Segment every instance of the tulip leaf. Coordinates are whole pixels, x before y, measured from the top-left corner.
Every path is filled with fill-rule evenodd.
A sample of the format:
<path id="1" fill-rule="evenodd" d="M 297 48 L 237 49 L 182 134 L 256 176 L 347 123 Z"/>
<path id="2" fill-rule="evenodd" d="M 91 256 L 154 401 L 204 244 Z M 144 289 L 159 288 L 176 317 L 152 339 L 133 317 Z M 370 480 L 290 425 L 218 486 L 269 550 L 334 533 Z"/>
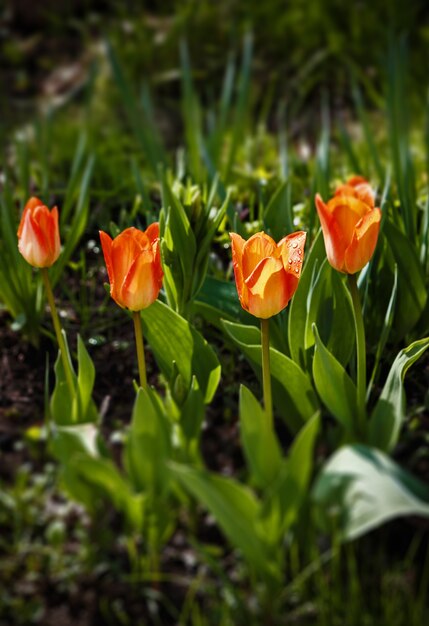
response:
<path id="1" fill-rule="evenodd" d="M 174 361 L 188 389 L 191 385 L 192 377 L 195 374 L 206 404 L 210 402 L 217 388 L 220 378 L 220 364 L 214 351 L 198 331 L 188 322 L 178 314 L 160 301 L 155 301 L 151 306 L 141 311 L 141 316 L 145 334 L 159 366 L 167 380 L 171 380 Z"/>
<path id="2" fill-rule="evenodd" d="M 242 384 L 240 390 L 240 427 L 241 439 L 248 466 L 256 485 L 262 488 L 268 487 L 275 479 L 280 469 L 281 463 L 281 453 L 275 433 L 269 421 L 265 412 L 251 392 Z"/>
<path id="3" fill-rule="evenodd" d="M 333 269 L 325 258 L 318 270 L 315 264 L 312 283 L 308 293 L 307 306 L 306 327 L 304 345 L 307 352 L 316 343 L 312 328 L 314 322 L 317 327 L 321 337 L 328 350 L 335 356 L 337 360 L 345 366 L 348 362 L 352 354 L 355 342 L 354 323 L 352 304 L 345 284 L 339 272 Z"/>
<path id="4" fill-rule="evenodd" d="M 175 299 L 170 304 L 181 312 L 191 295 L 190 291 L 192 284 L 196 251 L 196 241 L 186 212 L 181 202 L 171 188 L 164 172 L 162 178 L 162 199 L 163 207 L 160 222 L 161 248 L 164 270 L 164 282 L 168 295 Z"/>
<path id="5" fill-rule="evenodd" d="M 124 462 L 136 490 L 154 493 L 161 493 L 165 490 L 167 479 L 166 461 L 168 454 L 168 445 L 169 441 L 167 428 L 168 424 L 163 414 L 157 410 L 157 405 L 152 400 L 153 391 L 140 388 L 137 393 L 136 400 L 134 405 L 130 430 L 128 434 L 124 454 Z"/>
<path id="6" fill-rule="evenodd" d="M 398 516 L 419 515 L 429 517 L 429 491 L 428 487 L 398 465 L 381 451 L 367 446 L 358 444 L 340 448 L 326 463 L 319 474 L 312 493 L 313 499 L 318 506 L 320 516 L 323 522 L 340 533 L 344 540 L 354 539 Z"/>
<path id="7" fill-rule="evenodd" d="M 313 363 L 313 375 L 316 388 L 319 395 L 322 401 L 331 414 L 336 418 L 338 422 L 344 426 L 348 433 L 353 433 L 356 424 L 358 419 L 357 410 L 357 392 L 356 387 L 344 368 L 326 348 L 320 338 L 316 325 L 312 325 L 316 341 L 316 346 Z"/>
<path id="8" fill-rule="evenodd" d="M 386 219 L 383 226 L 383 231 L 388 245 L 393 253 L 394 261 L 398 268 L 398 294 L 393 325 L 397 333 L 403 336 L 413 328 L 419 319 L 425 307 L 427 299 L 427 291 L 424 274 L 415 248 L 409 238 L 398 229 L 390 220 Z"/>
<path id="9" fill-rule="evenodd" d="M 111 502 L 117 510 L 123 513 L 133 528 L 141 531 L 143 525 L 144 503 L 144 495 L 131 492 L 130 484 L 121 474 L 112 460 L 105 458 L 96 458 L 85 455 L 76 455 L 65 469 L 66 471 L 64 476 L 66 485 L 74 497 L 84 503 L 87 508 L 93 510 L 97 504 L 101 504 L 100 497 Z"/>
<path id="10" fill-rule="evenodd" d="M 292 301 L 289 313 L 289 325 L 288 329 L 290 350 L 294 360 L 300 363 L 303 368 L 311 369 L 312 350 L 315 340 L 311 326 L 316 323 L 321 337 L 328 350 L 346 367 L 353 351 L 355 338 L 352 306 L 348 295 L 347 288 L 341 275 L 329 265 L 324 250 L 323 239 L 320 232 L 311 249 L 305 264 L 298 289 Z"/>
<path id="11" fill-rule="evenodd" d="M 429 338 L 424 338 L 413 343 L 399 352 L 390 370 L 385 384 L 371 417 L 370 426 L 370 443 L 384 451 L 391 451 L 397 443 L 401 428 L 405 418 L 405 393 L 403 383 L 405 375 L 410 366 L 416 362 L 429 347 Z"/>
<path id="12" fill-rule="evenodd" d="M 270 348 L 270 359 L 272 382 L 274 405 L 285 421 L 292 432 L 296 432 L 315 412 L 318 407 L 317 399 L 308 377 L 300 367 L 291 359 L 274 348 Z M 223 327 L 228 335 L 247 357 L 258 376 L 262 380 L 262 356 L 260 331 L 255 327 L 237 324 L 231 322 L 223 321 Z"/>
<path id="13" fill-rule="evenodd" d="M 92 399 L 92 392 L 95 380 L 95 367 L 87 351 L 84 343 L 79 334 L 78 337 L 78 372 L 77 381 L 79 393 L 80 405 L 80 410 L 83 415 L 87 415 Z"/>
<path id="14" fill-rule="evenodd" d="M 183 404 L 180 408 L 180 423 L 183 432 L 188 442 L 199 441 L 199 437 L 205 413 L 204 406 L 204 398 L 199 388 L 197 379 L 193 375 L 191 386 L 187 396 Z"/>
<path id="15" fill-rule="evenodd" d="M 264 537 L 257 532 L 260 505 L 253 493 L 246 487 L 232 479 L 219 476 L 206 471 L 171 462 L 170 466 L 174 477 L 178 479 L 193 496 L 207 508 L 216 519 L 232 545 L 239 549 L 257 572 L 269 578 L 277 577 L 277 573 L 274 567 L 274 561 L 270 557 Z"/>
<path id="16" fill-rule="evenodd" d="M 207 276 L 200 290 L 194 303 L 194 312 L 198 312 L 206 319 L 218 327 L 221 327 L 221 318 L 225 318 L 231 321 L 237 321 L 246 322 L 254 324 L 254 317 L 242 309 L 239 301 L 235 284 L 230 281 L 226 281 L 215 278 L 211 276 Z"/>
<path id="17" fill-rule="evenodd" d="M 296 436 L 289 452 L 287 460 L 283 462 L 275 481 L 268 493 L 264 506 L 263 517 L 271 519 L 271 524 L 277 526 L 276 532 L 278 541 L 298 518 L 300 508 L 308 494 L 308 486 L 310 482 L 313 469 L 313 451 L 320 424 L 320 415 L 318 411 L 302 428 Z"/>
<path id="18" fill-rule="evenodd" d="M 97 437 L 98 437 L 98 428 L 92 423 L 80 424 L 62 426 L 53 425 L 51 443 L 53 453 L 62 463 L 67 464 L 72 457 L 78 453 L 84 453 L 91 456 L 99 456 Z"/>
<path id="19" fill-rule="evenodd" d="M 55 366 L 55 376 L 56 380 L 55 385 L 50 402 L 50 414 L 57 425 L 70 425 L 80 423 L 88 423 L 97 422 L 99 418 L 98 412 L 91 396 L 95 378 L 95 368 L 82 340 L 78 335 L 78 377 L 74 373 L 65 333 L 63 332 L 64 339 L 67 351 L 67 358 L 70 364 L 74 386 L 74 395 L 71 394 L 66 378 L 60 351 L 59 350 Z"/>
<path id="20" fill-rule="evenodd" d="M 288 322 L 288 332 L 289 346 L 292 359 L 304 369 L 307 365 L 305 340 L 306 334 L 306 323 L 308 312 L 308 307 L 307 302 L 312 283 L 313 274 L 322 263 L 326 257 L 323 238 L 321 229 L 313 242 L 310 252 L 305 255 L 303 269 L 297 289 L 290 303 Z"/>

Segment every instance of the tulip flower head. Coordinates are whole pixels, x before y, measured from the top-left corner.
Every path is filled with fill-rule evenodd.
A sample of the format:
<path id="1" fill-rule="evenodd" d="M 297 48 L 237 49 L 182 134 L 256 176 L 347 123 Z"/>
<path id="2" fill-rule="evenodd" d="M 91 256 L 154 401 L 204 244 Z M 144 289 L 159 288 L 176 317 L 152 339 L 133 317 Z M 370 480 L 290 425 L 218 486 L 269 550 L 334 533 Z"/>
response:
<path id="1" fill-rule="evenodd" d="M 153 223 L 144 232 L 133 227 L 128 228 L 113 239 L 104 232 L 100 230 L 100 238 L 109 279 L 111 296 L 120 307 L 135 311 L 139 311 L 147 307 L 157 299 L 162 284 L 163 274 L 161 263 L 159 244 L 159 223 Z"/>
<path id="2" fill-rule="evenodd" d="M 278 313 L 285 308 L 296 290 L 298 285 L 302 266 L 306 233 L 302 231 L 298 231 L 283 238 L 278 244 L 268 235 L 263 232 L 256 233 L 246 241 L 239 235 L 235 233 L 230 233 L 232 245 L 232 257 L 236 284 L 241 306 L 253 315 L 262 319 L 266 319 Z"/>
<path id="3" fill-rule="evenodd" d="M 32 197 L 27 203 L 23 212 L 17 233 L 18 237 L 18 247 L 20 252 L 27 262 L 34 267 L 43 268 L 49 267 L 53 265 L 57 259 L 60 253 L 60 241 L 57 206 L 50 211 L 37 197 Z"/>
<path id="4" fill-rule="evenodd" d="M 374 206 L 374 193 L 366 180 L 360 177 L 354 177 L 336 190 L 335 196 L 325 203 L 319 194 L 316 195 L 315 201 L 322 228 L 327 257 L 330 265 L 342 273 L 353 274 L 361 270 L 371 258 L 374 252 L 378 237 L 382 211 Z"/>

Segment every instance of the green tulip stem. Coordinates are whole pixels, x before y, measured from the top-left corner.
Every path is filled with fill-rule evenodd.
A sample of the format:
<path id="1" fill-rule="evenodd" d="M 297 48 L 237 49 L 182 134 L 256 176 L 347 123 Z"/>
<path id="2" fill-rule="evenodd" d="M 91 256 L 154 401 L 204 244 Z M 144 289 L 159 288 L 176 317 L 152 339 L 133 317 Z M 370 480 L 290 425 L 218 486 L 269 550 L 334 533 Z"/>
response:
<path id="1" fill-rule="evenodd" d="M 273 427 L 272 393 L 271 388 L 270 362 L 269 341 L 269 319 L 261 319 L 261 330 L 262 352 L 262 364 L 263 386 L 263 390 L 264 404 L 266 415 L 271 427 Z"/>
<path id="2" fill-rule="evenodd" d="M 69 390 L 73 399 L 75 392 L 75 386 L 73 380 L 73 375 L 65 342 L 57 309 L 55 303 L 54 297 L 49 277 L 48 268 L 46 267 L 40 269 L 51 313 L 52 320 L 61 356 L 66 379 Z"/>
<path id="3" fill-rule="evenodd" d="M 366 430 L 366 357 L 365 334 L 361 302 L 357 282 L 357 274 L 348 275 L 349 287 L 353 305 L 356 339 L 357 369 L 357 387 L 358 403 L 359 425 L 360 434 L 364 437 Z"/>
<path id="4" fill-rule="evenodd" d="M 140 384 L 142 388 L 146 389 L 147 385 L 146 368 L 145 363 L 144 348 L 142 328 L 141 318 L 139 310 L 132 313 L 134 323 L 135 335 L 136 346 L 138 365 Z"/>

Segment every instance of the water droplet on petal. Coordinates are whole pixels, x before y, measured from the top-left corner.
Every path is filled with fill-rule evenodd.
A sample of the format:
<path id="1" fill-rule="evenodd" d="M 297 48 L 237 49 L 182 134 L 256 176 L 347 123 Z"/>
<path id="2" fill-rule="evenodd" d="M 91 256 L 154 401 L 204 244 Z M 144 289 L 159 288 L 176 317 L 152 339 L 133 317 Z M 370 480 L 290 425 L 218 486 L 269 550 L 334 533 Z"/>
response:
<path id="1" fill-rule="evenodd" d="M 298 273 L 299 273 L 299 269 L 297 268 L 295 268 L 295 272 Z"/>
<path id="2" fill-rule="evenodd" d="M 295 241 L 292 245 L 292 247 L 296 249 L 298 246 L 298 245 Z"/>

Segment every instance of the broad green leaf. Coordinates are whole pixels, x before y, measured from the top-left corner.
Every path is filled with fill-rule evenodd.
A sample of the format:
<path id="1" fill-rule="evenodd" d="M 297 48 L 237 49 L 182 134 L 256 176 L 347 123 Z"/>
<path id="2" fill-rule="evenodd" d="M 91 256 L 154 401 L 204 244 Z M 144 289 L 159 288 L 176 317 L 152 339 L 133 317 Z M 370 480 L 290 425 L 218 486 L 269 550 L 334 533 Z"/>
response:
<path id="1" fill-rule="evenodd" d="M 301 507 L 308 495 L 308 491 L 314 464 L 313 460 L 314 446 L 320 423 L 320 415 L 318 411 L 303 427 L 297 435 L 291 447 L 287 460 L 283 463 L 277 479 L 268 493 L 264 505 L 263 516 L 265 521 L 269 519 L 275 534 L 274 540 L 278 541 L 297 519 Z"/>
<path id="2" fill-rule="evenodd" d="M 98 456 L 99 452 L 97 440 L 98 436 L 98 428 L 92 423 L 61 426 L 53 425 L 51 441 L 52 450 L 57 459 L 63 464 L 67 464 L 73 456 L 78 453 L 84 453 L 91 456 Z"/>
<path id="3" fill-rule="evenodd" d="M 168 455 L 169 438 L 167 430 L 168 426 L 166 418 L 157 410 L 157 406 L 152 400 L 151 395 L 155 392 L 139 388 L 133 410 L 132 419 L 124 450 L 124 462 L 133 484 L 136 490 L 158 494 L 166 491 L 167 483 L 167 475 L 166 462 Z"/>
<path id="4" fill-rule="evenodd" d="M 399 352 L 391 368 L 381 394 L 372 414 L 370 424 L 370 443 L 375 446 L 385 451 L 391 451 L 397 443 L 405 415 L 405 393 L 403 383 L 405 375 L 410 366 L 416 362 L 429 346 L 429 338 L 425 338 L 415 342 Z"/>
<path id="5" fill-rule="evenodd" d="M 201 428 L 205 413 L 204 398 L 198 386 L 197 378 L 193 375 L 191 386 L 184 402 L 180 409 L 180 422 L 182 430 L 188 442 L 199 439 Z"/>
<path id="6" fill-rule="evenodd" d="M 185 384 L 189 389 L 194 373 L 197 379 L 199 387 L 206 403 L 210 402 L 217 388 L 220 379 L 221 367 L 214 351 L 198 331 L 182 317 L 160 301 L 156 301 L 152 305 L 141 312 L 141 316 L 145 334 L 159 366 L 167 379 L 171 379 L 173 368 L 173 362 L 176 362 L 178 370 L 183 377 Z"/>
<path id="7" fill-rule="evenodd" d="M 232 321 L 238 321 L 254 324 L 254 317 L 245 311 L 241 306 L 238 298 L 236 286 L 233 282 L 221 280 L 207 275 L 194 303 L 194 310 L 202 315 L 211 322 L 220 328 L 222 318 Z"/>
<path id="8" fill-rule="evenodd" d="M 241 439 L 249 469 L 257 485 L 262 488 L 269 486 L 277 477 L 281 464 L 281 453 L 275 433 L 264 411 L 253 395 L 245 386 L 241 384 L 240 391 L 240 427 Z"/>
<path id="9" fill-rule="evenodd" d="M 100 497 L 109 500 L 117 510 L 123 513 L 132 527 L 137 530 L 141 530 L 143 525 L 144 499 L 143 494 L 135 494 L 131 491 L 129 483 L 124 479 L 115 465 L 109 458 L 96 458 L 85 455 L 75 455 L 68 466 L 68 471 L 87 489 L 93 500 L 89 504 L 93 509 Z M 73 482 L 74 490 L 71 495 L 78 498 L 80 493 L 76 493 L 77 482 Z"/>
<path id="10" fill-rule="evenodd" d="M 73 397 L 68 386 L 65 374 L 60 349 L 58 352 L 56 361 L 54 366 L 55 378 L 55 385 L 50 402 L 50 414 L 57 425 L 71 425 L 75 423 L 77 419 L 78 396 L 77 387 L 77 380 L 73 370 L 72 364 L 68 348 L 66 337 L 64 332 L 65 343 L 67 350 L 67 356 L 73 373 L 73 377 L 75 392 Z"/>
<path id="11" fill-rule="evenodd" d="M 67 383 L 60 351 L 58 353 L 57 359 L 54 367 L 56 380 L 50 403 L 50 413 L 54 421 L 58 425 L 70 425 L 80 423 L 94 423 L 98 421 L 99 415 L 91 395 L 92 393 L 95 376 L 95 369 L 93 364 L 81 338 L 78 335 L 78 376 L 75 375 L 72 364 L 65 333 L 63 332 L 67 353 L 67 357 L 71 367 L 74 384 L 74 395 L 71 394 Z"/>
<path id="12" fill-rule="evenodd" d="M 429 517 L 429 488 L 399 466 L 381 451 L 364 445 L 354 445 L 341 448 L 329 459 L 320 472 L 313 490 L 313 499 L 319 507 L 320 514 L 324 521 L 326 515 L 330 520 L 330 526 L 338 531 L 346 541 L 354 539 L 398 516 L 419 515 Z"/>
<path id="13" fill-rule="evenodd" d="M 357 392 L 356 387 L 344 368 L 326 348 L 320 338 L 315 324 L 313 330 L 316 340 L 316 346 L 313 363 L 313 375 L 316 388 L 319 395 L 323 403 L 330 412 L 337 420 L 349 433 L 353 433 L 358 420 L 357 409 Z"/>
<path id="14" fill-rule="evenodd" d="M 251 491 L 233 480 L 173 462 L 170 466 L 173 474 L 197 500 L 203 504 L 214 516 L 232 545 L 241 551 L 250 564 L 255 568 L 258 573 L 272 578 L 278 576 L 264 540 L 257 532 L 257 523 L 260 512 L 260 505 Z"/>
<path id="15" fill-rule="evenodd" d="M 270 346 L 270 362 L 272 381 L 273 398 L 275 407 L 285 420 L 290 429 L 295 432 L 314 414 L 318 407 L 317 399 L 308 377 L 295 362 Z M 262 377 L 262 357 L 260 331 L 255 327 L 236 324 L 225 321 L 223 325 L 227 333 L 250 361 L 261 380 Z"/>

